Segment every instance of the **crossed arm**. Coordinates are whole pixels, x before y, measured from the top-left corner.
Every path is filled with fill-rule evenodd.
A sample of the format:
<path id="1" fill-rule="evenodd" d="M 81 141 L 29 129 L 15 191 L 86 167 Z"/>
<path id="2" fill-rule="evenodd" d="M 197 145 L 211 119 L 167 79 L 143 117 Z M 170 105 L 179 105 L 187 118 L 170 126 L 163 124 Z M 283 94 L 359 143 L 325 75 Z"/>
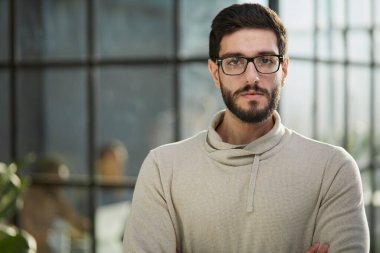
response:
<path id="1" fill-rule="evenodd" d="M 320 245 L 320 243 L 313 243 L 307 250 L 305 253 L 327 253 L 329 249 L 329 245 L 325 243 L 326 244 Z"/>

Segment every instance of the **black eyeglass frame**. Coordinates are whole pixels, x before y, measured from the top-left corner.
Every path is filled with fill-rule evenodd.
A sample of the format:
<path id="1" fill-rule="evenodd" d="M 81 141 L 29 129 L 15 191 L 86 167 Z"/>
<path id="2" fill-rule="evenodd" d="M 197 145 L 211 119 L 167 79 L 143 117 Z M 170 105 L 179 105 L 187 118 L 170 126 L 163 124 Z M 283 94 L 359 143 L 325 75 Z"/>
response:
<path id="1" fill-rule="evenodd" d="M 263 55 L 258 55 L 254 57 L 250 57 L 238 56 L 231 56 L 231 55 L 216 59 L 217 64 L 219 67 L 220 65 L 222 70 L 225 75 L 234 76 L 240 75 L 244 73 L 245 73 L 247 67 L 250 62 L 252 62 L 257 72 L 261 74 L 271 74 L 276 73 L 279 69 L 284 60 L 284 55 L 280 54 L 271 54 L 265 55 L 267 54 Z M 244 69 L 241 73 L 237 74 L 227 74 L 224 70 L 223 65 L 222 63 L 224 59 L 231 58 L 231 57 L 242 58 L 246 59 L 247 61 L 246 65 Z M 266 73 L 260 72 L 257 67 L 254 61 L 257 58 L 261 57 L 265 57 L 266 56 L 274 56 L 278 57 L 279 61 L 279 63 L 276 70 L 272 72 Z"/>

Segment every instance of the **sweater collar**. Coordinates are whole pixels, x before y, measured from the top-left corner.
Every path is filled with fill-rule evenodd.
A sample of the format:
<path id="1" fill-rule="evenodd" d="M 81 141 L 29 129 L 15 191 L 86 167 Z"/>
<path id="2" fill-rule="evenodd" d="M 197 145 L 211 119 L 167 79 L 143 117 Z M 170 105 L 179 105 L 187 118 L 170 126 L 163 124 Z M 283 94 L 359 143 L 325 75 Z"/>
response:
<path id="1" fill-rule="evenodd" d="M 285 127 L 282 125 L 280 116 L 275 110 L 273 114 L 275 123 L 272 129 L 268 133 L 246 145 L 236 145 L 223 142 L 221 138 L 215 129 L 221 122 L 224 116 L 225 110 L 218 113 L 214 118 L 208 130 L 205 145 L 208 152 L 211 158 L 221 163 L 229 165 L 235 165 L 237 166 L 252 163 L 254 155 L 259 155 L 263 159 L 269 155 L 270 151 L 277 145 L 278 145 L 285 133 Z"/>

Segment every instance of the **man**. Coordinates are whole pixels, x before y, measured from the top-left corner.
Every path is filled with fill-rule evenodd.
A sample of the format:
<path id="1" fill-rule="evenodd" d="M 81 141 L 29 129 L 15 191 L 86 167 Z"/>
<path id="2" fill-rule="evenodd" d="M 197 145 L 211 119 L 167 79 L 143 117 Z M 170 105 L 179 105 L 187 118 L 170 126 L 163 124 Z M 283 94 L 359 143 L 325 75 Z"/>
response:
<path id="1" fill-rule="evenodd" d="M 117 140 L 113 140 L 104 144 L 101 148 L 99 154 L 98 158 L 96 162 L 96 170 L 97 174 L 96 177 L 100 182 L 105 183 L 117 183 L 121 182 L 125 179 L 126 171 L 126 166 L 128 159 L 128 151 L 125 145 L 121 141 Z M 113 204 L 117 202 L 122 202 L 127 201 L 128 197 L 123 189 L 112 188 L 104 190 L 99 193 L 99 204 L 104 205 Z"/>
<path id="2" fill-rule="evenodd" d="M 97 169 L 97 173 L 101 180 L 105 181 L 105 182 L 109 181 L 113 182 L 120 181 L 125 174 L 126 165 L 128 158 L 128 151 L 125 145 L 121 141 L 117 140 L 112 141 L 108 142 L 103 146 L 101 147 L 100 151 L 99 156 L 96 163 Z"/>
<path id="3" fill-rule="evenodd" d="M 216 86 L 220 89 L 227 108 L 215 116 L 209 129 L 189 139 L 160 147 L 150 152 L 142 166 L 135 190 L 131 213 L 126 229 L 124 244 L 124 252 L 219 252 L 275 252 L 304 253 L 345 252 L 360 253 L 369 251 L 369 235 L 363 203 L 362 187 L 358 168 L 351 156 L 341 148 L 318 142 L 304 137 L 282 125 L 280 117 L 276 110 L 288 70 L 286 30 L 278 16 L 272 10 L 257 4 L 231 5 L 222 11 L 213 20 L 210 41 L 208 66 Z"/>

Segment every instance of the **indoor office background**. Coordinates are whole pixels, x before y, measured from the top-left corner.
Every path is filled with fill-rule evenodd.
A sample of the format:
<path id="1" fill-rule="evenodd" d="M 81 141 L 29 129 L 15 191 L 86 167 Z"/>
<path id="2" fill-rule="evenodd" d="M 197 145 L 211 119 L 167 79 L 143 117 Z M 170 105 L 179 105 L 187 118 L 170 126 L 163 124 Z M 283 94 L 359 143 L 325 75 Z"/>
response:
<path id="1" fill-rule="evenodd" d="M 186 138 L 207 127 L 211 116 L 223 107 L 219 92 L 214 86 L 207 69 L 208 35 L 212 18 L 224 7 L 238 1 L 226 0 L 0 0 L 0 160 L 7 163 L 33 155 L 37 158 L 54 155 L 60 158 L 70 170 L 70 178 L 58 181 L 38 177 L 33 184 L 47 187 L 55 184 L 61 188 L 70 205 L 82 215 L 89 218 L 92 225 L 83 232 L 73 231 L 69 223 L 59 219 L 52 224 L 47 240 L 55 252 L 120 252 L 121 228 L 126 219 L 136 177 L 143 160 L 149 150 L 159 145 Z M 361 170 L 367 215 L 371 234 L 371 253 L 380 252 L 380 99 L 380 14 L 380 2 L 375 0 L 330 0 L 282 1 L 258 1 L 278 11 L 288 29 L 290 67 L 280 106 L 283 123 L 304 135 L 344 147 L 354 156 Z M 118 180 L 102 180 L 96 167 L 101 146 L 116 139 L 125 146 L 128 153 L 123 174 Z M 122 199 L 103 205 L 102 198 L 108 194 L 121 192 Z M 28 174 L 30 168 L 26 165 L 19 173 Z M 104 234 L 105 226 L 112 236 Z"/>

